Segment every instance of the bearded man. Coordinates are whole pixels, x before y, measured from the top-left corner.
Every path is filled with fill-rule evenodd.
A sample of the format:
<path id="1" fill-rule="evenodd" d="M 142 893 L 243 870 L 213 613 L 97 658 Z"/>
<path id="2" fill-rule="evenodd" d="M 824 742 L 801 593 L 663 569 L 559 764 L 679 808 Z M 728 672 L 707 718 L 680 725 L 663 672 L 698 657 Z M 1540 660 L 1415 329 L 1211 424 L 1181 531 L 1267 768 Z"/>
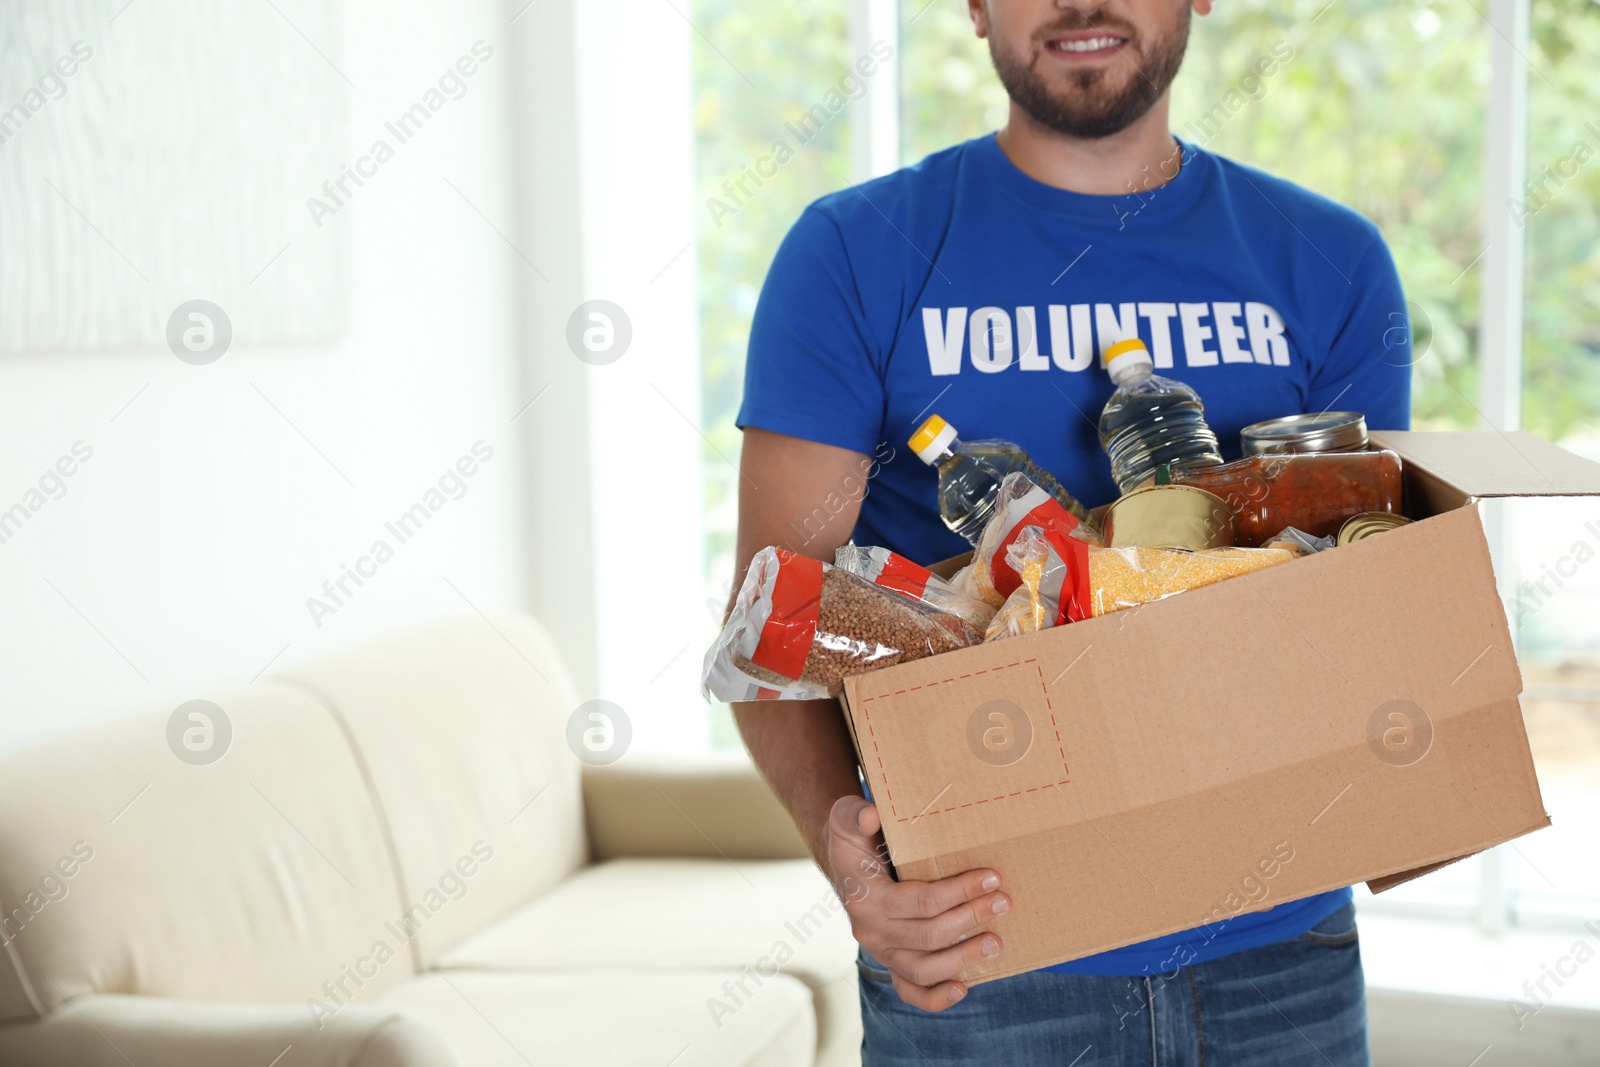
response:
<path id="1" fill-rule="evenodd" d="M 1010 438 L 1090 506 L 1117 497 L 1094 424 L 1113 387 L 1098 358 L 1119 340 L 1142 338 L 1159 373 L 1193 386 L 1228 458 L 1239 455 L 1239 429 L 1266 418 L 1335 408 L 1363 412 L 1372 428 L 1408 428 L 1410 361 L 1401 284 L 1381 234 L 1360 215 L 1301 188 L 1180 141 L 1169 130 L 1170 89 L 1184 57 L 1192 14 L 1209 15 L 1212 0 L 967 0 L 971 18 L 1011 99 L 1006 127 L 895 173 L 817 200 L 795 223 L 770 267 L 751 331 L 740 426 L 744 430 L 737 568 L 770 543 L 828 560 L 845 541 L 884 546 L 921 563 L 944 560 L 969 547 L 941 523 L 935 474 L 902 445 L 928 414 L 939 413 L 966 438 Z M 734 704 L 745 745 L 802 831 L 819 865 L 842 892 L 858 944 L 865 1065 L 1197 1065 L 1368 1064 L 1364 986 L 1350 889 L 1346 888 L 971 988 L 957 978 L 966 967 L 1007 952 L 1001 937 L 979 927 L 997 915 L 1040 905 L 1007 889 L 1005 871 L 974 870 L 931 882 L 898 881 L 882 858 L 881 815 L 864 790 L 840 710 L 832 701 Z M 1196 634 L 1192 647 L 1149 649 L 1151 670 L 1178 670 L 1216 635 Z M 1237 77 L 1260 79 L 1284 58 L 1280 48 Z M 867 493 L 840 494 L 870 471 Z"/>

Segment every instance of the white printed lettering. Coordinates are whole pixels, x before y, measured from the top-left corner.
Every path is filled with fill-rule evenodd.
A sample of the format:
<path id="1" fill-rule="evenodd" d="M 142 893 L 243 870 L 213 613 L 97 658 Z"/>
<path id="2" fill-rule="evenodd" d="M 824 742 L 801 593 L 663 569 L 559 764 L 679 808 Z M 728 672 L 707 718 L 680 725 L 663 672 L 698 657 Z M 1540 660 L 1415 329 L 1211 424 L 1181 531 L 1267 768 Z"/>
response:
<path id="1" fill-rule="evenodd" d="M 1257 363 L 1287 366 L 1290 362 L 1289 346 L 1284 335 L 1285 327 L 1284 321 L 1276 310 L 1267 304 L 1248 301 L 1245 305 L 1245 318 L 1254 358 Z"/>
<path id="2" fill-rule="evenodd" d="M 1081 362 L 1086 367 L 1093 366 L 1095 361 L 1095 350 L 1093 340 L 1091 321 L 1091 307 L 1087 304 L 1073 304 L 1070 308 L 1071 324 L 1073 339 L 1073 355 L 1075 364 Z"/>
<path id="3" fill-rule="evenodd" d="M 1205 303 L 1180 303 L 1178 307 L 1182 328 L 1187 366 L 1215 366 L 1218 361 L 1216 352 L 1205 347 L 1205 342 L 1214 335 L 1211 327 L 1203 325 L 1202 320 L 1209 314 L 1209 305 Z"/>
<path id="4" fill-rule="evenodd" d="M 1114 303 L 1049 304 L 1045 307 L 1047 323 L 1042 323 L 1038 306 L 984 307 L 922 308 L 923 335 L 932 376 L 958 375 L 967 358 L 980 373 L 997 374 L 1015 365 L 1022 370 L 1080 372 L 1097 365 L 1096 355 L 1118 341 L 1139 337 L 1143 318 L 1148 324 L 1148 339 L 1154 367 L 1165 370 L 1176 365 L 1177 332 L 1181 330 L 1184 365 L 1196 368 L 1249 363 L 1285 367 L 1292 363 L 1285 319 L 1267 303 L 1226 301 L 1183 303 L 1130 301 Z"/>
<path id="5" fill-rule="evenodd" d="M 960 372 L 963 341 L 966 331 L 967 307 L 949 308 L 948 326 L 944 323 L 939 309 L 924 307 L 922 311 L 925 339 L 929 360 L 931 374 L 935 376 L 955 375 Z"/>
<path id="6" fill-rule="evenodd" d="M 982 307 L 973 312 L 969 326 L 971 360 L 976 369 L 985 373 L 998 373 L 1011 365 L 1013 354 L 1013 340 L 1010 318 L 1004 310 L 996 307 Z"/>
<path id="7" fill-rule="evenodd" d="M 1237 322 L 1241 314 L 1241 304 L 1234 302 L 1213 302 L 1213 306 L 1218 345 L 1223 363 L 1251 362 L 1254 358 L 1251 352 L 1241 349 L 1239 343 L 1245 336 L 1245 331 Z"/>
<path id="8" fill-rule="evenodd" d="M 1096 332 L 1101 353 L 1115 343 L 1138 336 L 1137 325 L 1137 305 L 1132 302 L 1123 302 L 1115 310 L 1111 304 L 1096 304 L 1094 308 Z"/>
<path id="9" fill-rule="evenodd" d="M 1156 369 L 1167 369 L 1173 366 L 1170 320 L 1177 315 L 1177 306 L 1173 303 L 1147 303 L 1138 304 L 1139 313 L 1150 321 L 1153 363 Z"/>
<path id="10" fill-rule="evenodd" d="M 1038 340 L 1035 308 L 1030 306 L 1016 308 L 1016 345 L 1020 369 L 1024 371 L 1048 370 L 1050 366 L 1049 356 L 1038 353 Z"/>
<path id="11" fill-rule="evenodd" d="M 1053 304 L 1048 306 L 1052 359 L 1056 367 L 1066 372 L 1077 372 L 1085 370 L 1093 364 L 1093 350 L 1088 337 L 1088 305 L 1077 305 L 1073 310 L 1074 329 L 1069 330 L 1067 305 Z M 1081 324 L 1077 313 L 1080 307 L 1082 311 Z"/>

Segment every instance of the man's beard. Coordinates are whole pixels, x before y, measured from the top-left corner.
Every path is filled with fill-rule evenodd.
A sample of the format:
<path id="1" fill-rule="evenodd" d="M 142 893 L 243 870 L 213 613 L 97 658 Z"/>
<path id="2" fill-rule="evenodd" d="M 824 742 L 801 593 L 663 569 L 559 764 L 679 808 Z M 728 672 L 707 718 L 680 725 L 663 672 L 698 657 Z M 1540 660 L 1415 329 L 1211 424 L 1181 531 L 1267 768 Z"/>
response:
<path id="1" fill-rule="evenodd" d="M 1155 39 L 1148 49 L 1142 49 L 1137 59 L 1125 53 L 1119 60 L 1103 68 L 1063 73 L 1060 78 L 1047 80 L 1038 69 L 1047 57 L 1009 51 L 991 34 L 988 41 L 994 67 L 1010 98 L 1040 124 L 1078 139 L 1099 139 L 1118 133 L 1143 116 L 1169 87 L 1180 67 L 1186 49 L 1190 20 L 1186 16 L 1177 30 L 1166 37 Z M 1082 25 L 1058 26 L 1034 40 L 1073 30 L 1099 28 L 1082 18 Z M 1119 90 L 1108 87 L 1110 77 L 1119 71 L 1131 75 Z"/>

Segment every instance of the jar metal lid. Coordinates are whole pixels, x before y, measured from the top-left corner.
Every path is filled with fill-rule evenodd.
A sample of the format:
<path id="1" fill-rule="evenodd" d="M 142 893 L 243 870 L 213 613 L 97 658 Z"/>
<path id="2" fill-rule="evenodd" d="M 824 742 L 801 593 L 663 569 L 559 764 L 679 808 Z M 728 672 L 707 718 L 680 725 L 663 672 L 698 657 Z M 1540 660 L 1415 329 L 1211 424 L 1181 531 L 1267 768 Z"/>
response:
<path id="1" fill-rule="evenodd" d="M 1367 447 L 1368 437 L 1364 415 L 1356 412 L 1324 412 L 1315 414 L 1292 415 L 1263 421 L 1245 427 L 1241 433 L 1243 455 L 1283 452 L 1322 452 L 1360 450 Z"/>

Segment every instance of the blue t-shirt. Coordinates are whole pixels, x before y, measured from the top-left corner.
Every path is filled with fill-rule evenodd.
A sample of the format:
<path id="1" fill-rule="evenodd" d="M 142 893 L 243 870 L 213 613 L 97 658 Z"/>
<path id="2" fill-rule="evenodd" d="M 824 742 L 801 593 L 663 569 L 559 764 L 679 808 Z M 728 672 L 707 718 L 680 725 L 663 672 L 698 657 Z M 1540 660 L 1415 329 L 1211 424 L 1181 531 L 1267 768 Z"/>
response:
<path id="1" fill-rule="evenodd" d="M 1239 429 L 1264 418 L 1326 410 L 1363 411 L 1372 429 L 1404 429 L 1409 425 L 1410 345 L 1404 299 L 1394 263 L 1376 227 L 1357 213 L 1290 183 L 1187 145 L 1173 180 L 1123 196 L 1089 196 L 1044 185 L 1015 168 L 991 134 L 933 155 L 913 167 L 823 198 L 807 209 L 784 240 L 765 281 L 751 331 L 743 401 L 736 423 L 853 450 L 876 459 L 852 537 L 860 545 L 882 545 L 924 564 L 946 559 L 971 547 L 939 519 L 936 475 L 905 444 L 929 413 L 942 415 L 964 439 L 1001 438 L 1017 442 L 1084 504 L 1095 507 L 1117 496 L 1095 425 L 1113 387 L 1098 358 L 1105 347 L 1137 332 L 1151 350 L 1157 373 L 1194 386 L 1228 459 L 1239 455 Z M 1351 898 L 1345 889 L 1052 968 L 1064 972 L 1124 975 L 1154 973 L 1302 933 Z"/>

